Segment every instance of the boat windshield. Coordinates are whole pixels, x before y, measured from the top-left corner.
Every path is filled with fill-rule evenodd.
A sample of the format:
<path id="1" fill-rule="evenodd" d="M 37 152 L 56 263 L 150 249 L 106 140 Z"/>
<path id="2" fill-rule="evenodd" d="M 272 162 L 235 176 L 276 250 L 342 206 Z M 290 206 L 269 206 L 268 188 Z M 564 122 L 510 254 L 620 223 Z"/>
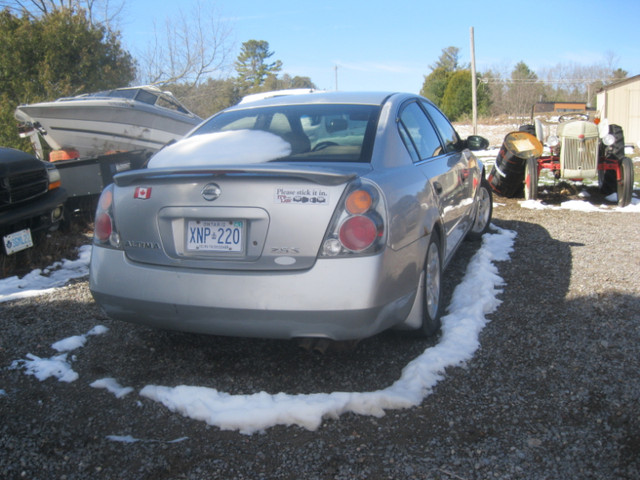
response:
<path id="1" fill-rule="evenodd" d="M 144 103 L 160 107 L 187 115 L 192 115 L 192 113 L 171 95 L 167 93 L 158 93 L 142 88 L 127 88 L 108 91 L 104 91 L 88 94 L 87 97 L 101 97 L 122 98 L 135 100 Z"/>
<path id="2" fill-rule="evenodd" d="M 123 98 L 134 99 L 137 94 L 139 90 L 137 89 L 124 89 L 120 90 L 113 90 L 107 93 L 111 97 Z"/>
<path id="3" fill-rule="evenodd" d="M 206 134 L 239 131 L 252 131 L 265 132 L 276 135 L 287 142 L 291 147 L 290 155 L 280 159 L 288 161 L 359 162 L 369 162 L 380 108 L 376 105 L 330 104 L 300 104 L 250 108 L 227 111 L 213 117 L 192 133 L 190 137 Z"/>
<path id="4" fill-rule="evenodd" d="M 157 100 L 155 104 L 157 106 L 167 109 L 185 114 L 190 114 L 192 113 L 188 110 L 174 98 L 166 95 L 160 95 Z"/>

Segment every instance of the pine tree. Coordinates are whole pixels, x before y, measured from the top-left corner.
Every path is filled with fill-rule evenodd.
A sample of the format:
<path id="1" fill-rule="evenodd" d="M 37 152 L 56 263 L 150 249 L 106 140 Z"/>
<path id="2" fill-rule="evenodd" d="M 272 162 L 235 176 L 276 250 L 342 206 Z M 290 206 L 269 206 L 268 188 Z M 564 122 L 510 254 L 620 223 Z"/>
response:
<path id="1" fill-rule="evenodd" d="M 267 64 L 267 60 L 275 54 L 269 51 L 269 42 L 262 40 L 250 40 L 243 43 L 240 53 L 235 63 L 235 67 L 237 74 L 237 82 L 240 89 L 246 93 L 254 92 L 263 85 L 269 76 L 276 75 L 282 69 L 282 62 L 278 60 Z"/>

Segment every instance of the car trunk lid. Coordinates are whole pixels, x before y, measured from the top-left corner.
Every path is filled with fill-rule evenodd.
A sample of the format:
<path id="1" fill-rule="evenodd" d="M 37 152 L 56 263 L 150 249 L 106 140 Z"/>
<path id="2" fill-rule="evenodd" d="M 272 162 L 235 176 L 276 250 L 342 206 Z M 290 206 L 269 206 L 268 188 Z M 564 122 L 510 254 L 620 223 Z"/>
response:
<path id="1" fill-rule="evenodd" d="M 133 261 L 151 264 L 202 269 L 253 270 L 289 270 L 310 268 L 315 261 L 334 211 L 348 182 L 357 176 L 357 171 L 337 170 L 316 167 L 261 164 L 253 166 L 220 166 L 213 168 L 148 169 L 129 172 L 116 176 L 115 221 L 127 257 Z"/>

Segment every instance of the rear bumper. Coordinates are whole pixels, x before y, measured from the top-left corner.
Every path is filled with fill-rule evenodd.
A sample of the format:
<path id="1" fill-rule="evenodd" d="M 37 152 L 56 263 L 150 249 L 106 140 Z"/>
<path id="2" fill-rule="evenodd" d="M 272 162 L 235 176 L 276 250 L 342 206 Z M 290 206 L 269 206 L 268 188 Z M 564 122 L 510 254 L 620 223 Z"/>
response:
<path id="1" fill-rule="evenodd" d="M 167 329 L 221 335 L 268 338 L 321 337 L 339 340 L 365 338 L 404 321 L 410 311 L 416 292 L 419 270 L 411 266 L 398 270 L 398 253 L 386 248 L 387 254 L 360 258 L 323 259 L 317 261 L 312 269 L 295 272 L 255 272 L 201 271 L 155 267 L 129 262 L 123 252 L 94 246 L 91 259 L 90 288 L 95 299 L 112 318 Z"/>

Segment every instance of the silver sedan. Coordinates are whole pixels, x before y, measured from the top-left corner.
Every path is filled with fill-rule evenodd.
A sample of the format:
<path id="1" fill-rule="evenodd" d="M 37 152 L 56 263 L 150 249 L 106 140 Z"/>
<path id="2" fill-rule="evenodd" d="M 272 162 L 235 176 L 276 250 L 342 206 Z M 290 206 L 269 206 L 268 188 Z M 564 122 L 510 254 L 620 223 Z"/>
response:
<path id="1" fill-rule="evenodd" d="M 429 100 L 412 94 L 319 92 L 301 95 L 284 95 L 240 104 L 214 115 L 181 140 L 154 155 L 145 169 L 121 173 L 103 192 L 96 212 L 94 242 L 90 272 L 90 288 L 95 299 L 112 318 L 164 328 L 211 334 L 279 338 L 314 337 L 342 340 L 363 338 L 396 326 L 431 336 L 439 330 L 442 305 L 441 273 L 464 238 L 480 238 L 489 227 L 492 211 L 491 189 L 485 179 L 483 165 L 470 150 L 486 148 L 488 141 L 476 135 L 462 141 L 448 120 Z"/>

